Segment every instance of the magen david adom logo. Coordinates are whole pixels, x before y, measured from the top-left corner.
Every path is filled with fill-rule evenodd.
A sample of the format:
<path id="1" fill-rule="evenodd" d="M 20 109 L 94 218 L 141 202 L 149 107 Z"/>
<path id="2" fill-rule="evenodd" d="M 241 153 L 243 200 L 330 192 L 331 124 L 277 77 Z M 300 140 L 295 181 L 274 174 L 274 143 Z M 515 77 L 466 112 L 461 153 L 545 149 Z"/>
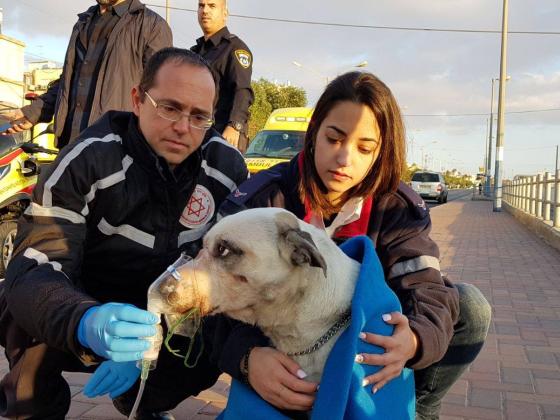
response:
<path id="1" fill-rule="evenodd" d="M 180 223 L 188 228 L 193 229 L 206 224 L 213 216 L 215 209 L 215 204 L 213 196 L 207 188 L 199 184 L 197 184 L 194 191 L 189 200 L 180 218 Z"/>

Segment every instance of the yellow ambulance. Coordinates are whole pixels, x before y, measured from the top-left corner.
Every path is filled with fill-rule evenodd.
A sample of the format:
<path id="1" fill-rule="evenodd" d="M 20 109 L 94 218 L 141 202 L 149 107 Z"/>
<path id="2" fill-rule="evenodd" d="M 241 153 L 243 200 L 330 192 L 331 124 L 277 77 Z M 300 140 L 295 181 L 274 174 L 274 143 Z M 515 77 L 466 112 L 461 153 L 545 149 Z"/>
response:
<path id="1" fill-rule="evenodd" d="M 294 107 L 292 108 L 282 108 L 274 110 L 271 114 L 262 130 L 258 132 L 251 142 L 245 154 L 245 160 L 248 168 L 251 173 L 255 173 L 261 170 L 270 168 L 278 163 L 289 160 L 302 150 L 305 135 L 313 110 L 312 108 L 304 107 Z"/>

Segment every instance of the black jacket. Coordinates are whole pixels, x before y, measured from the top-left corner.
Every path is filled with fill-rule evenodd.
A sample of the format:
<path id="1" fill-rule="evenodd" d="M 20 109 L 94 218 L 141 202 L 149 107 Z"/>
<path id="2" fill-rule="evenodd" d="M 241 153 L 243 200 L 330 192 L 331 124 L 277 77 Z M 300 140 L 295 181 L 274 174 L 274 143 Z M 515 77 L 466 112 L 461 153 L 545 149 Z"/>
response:
<path id="1" fill-rule="evenodd" d="M 169 27 L 163 18 L 153 11 L 147 8 L 138 0 L 132 0 L 128 12 L 121 17 L 109 36 L 100 67 L 95 87 L 95 94 L 90 111 L 89 126 L 109 110 L 132 111 L 131 89 L 139 83 L 144 66 L 150 57 L 161 48 L 173 46 L 172 35 Z M 78 21 L 74 26 L 67 49 L 62 73 L 59 79 L 52 83 L 46 93 L 42 95 L 31 104 L 22 108 L 24 115 L 33 123 L 51 121 L 54 115 L 55 123 L 55 136 L 61 136 L 69 110 L 68 104 L 75 60 L 77 36 L 93 16 L 99 6 L 92 6 L 85 12 L 78 15 Z"/>
<path id="2" fill-rule="evenodd" d="M 421 342 L 417 356 L 408 363 L 409 368 L 419 369 L 430 365 L 441 359 L 447 350 L 459 312 L 458 291 L 447 279 L 441 277 L 439 269 L 439 251 L 437 246 L 430 238 L 431 222 L 428 211 L 423 200 L 405 184 L 401 183 L 398 190 L 374 199 L 367 231 L 373 242 L 385 272 L 386 280 L 401 302 L 404 314 L 409 318 L 410 326 L 415 332 Z M 299 197 L 298 186 L 300 176 L 296 157 L 290 162 L 282 163 L 266 171 L 259 172 L 240 186 L 238 191 L 228 197 L 220 209 L 220 217 L 235 213 L 246 208 L 263 207 L 282 207 L 292 212 L 302 220 L 305 215 L 305 209 Z M 213 357 L 223 370 L 238 378 L 241 358 L 251 346 L 267 345 L 268 340 L 255 328 L 223 318 Z M 219 348 L 225 348 L 228 352 L 218 353 Z"/>
<path id="3" fill-rule="evenodd" d="M 184 249 L 194 257 L 200 248 L 201 238 L 215 218 L 216 210 L 225 197 L 247 178 L 248 173 L 241 154 L 229 145 L 213 129 L 209 131 L 201 147 L 172 172 L 165 161 L 156 155 L 138 130 L 136 116 L 125 112 L 110 112 L 82 133 L 77 141 L 64 149 L 47 171 L 41 175 L 33 194 L 33 202 L 19 221 L 14 257 L 9 265 L 4 287 L 5 302 L 0 303 L 9 312 L 3 314 L 3 324 L 8 314 L 31 337 L 52 347 L 71 352 L 85 360 L 91 356 L 78 343 L 75 332 L 83 313 L 91 306 L 106 302 L 129 302 L 145 309 L 147 288 Z"/>
<path id="4" fill-rule="evenodd" d="M 251 81 L 253 58 L 251 52 L 245 43 L 235 35 L 230 33 L 226 26 L 205 41 L 203 37 L 196 39 L 197 44 L 190 49 L 203 56 L 211 64 L 218 87 L 218 100 L 215 114 L 216 128 L 219 132 L 223 131 L 228 122 L 232 121 L 241 123 L 244 127 L 242 131 L 246 133 L 249 116 L 248 110 L 254 99 L 254 95 L 251 86 Z"/>

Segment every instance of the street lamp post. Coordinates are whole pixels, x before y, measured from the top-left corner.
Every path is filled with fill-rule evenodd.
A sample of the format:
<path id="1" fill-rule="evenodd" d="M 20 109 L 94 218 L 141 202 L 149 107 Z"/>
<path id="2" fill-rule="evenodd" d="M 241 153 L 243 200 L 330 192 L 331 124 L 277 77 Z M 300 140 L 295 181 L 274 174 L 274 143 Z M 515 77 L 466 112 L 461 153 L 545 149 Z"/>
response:
<path id="1" fill-rule="evenodd" d="M 497 135 L 496 146 L 495 177 L 494 190 L 494 199 L 493 212 L 501 212 L 502 196 L 502 186 L 504 143 L 504 128 L 505 98 L 506 66 L 507 68 L 507 44 L 508 22 L 508 0 L 503 0 L 503 8 L 502 31 L 501 48 L 500 71 L 498 113 Z"/>
<path id="2" fill-rule="evenodd" d="M 166 11 L 166 21 L 169 25 L 170 23 L 170 13 L 169 4 L 170 0 L 166 0 L 166 7 L 165 5 Z"/>
<path id="3" fill-rule="evenodd" d="M 494 81 L 500 81 L 500 78 L 492 78 L 491 99 L 491 107 L 488 138 L 487 147 L 488 145 L 486 164 L 486 178 L 485 195 L 490 196 L 491 175 L 492 157 L 492 150 L 493 128 L 493 121 L 494 119 L 493 115 L 494 93 Z M 505 80 L 507 81 L 511 78 L 508 75 Z"/>
<path id="4" fill-rule="evenodd" d="M 485 135 L 485 152 L 483 164 L 484 176 L 484 180 L 486 183 L 486 178 L 488 174 L 487 166 L 488 158 L 488 137 L 489 136 Z M 486 126 L 487 132 L 489 129 L 489 120 L 487 117 L 486 122 Z"/>
<path id="5" fill-rule="evenodd" d="M 422 169 L 426 170 L 430 168 L 426 167 L 428 166 L 428 159 L 427 152 L 425 155 L 424 150 L 424 148 L 427 147 L 432 144 L 438 143 L 437 139 L 433 141 L 428 143 L 420 146 L 421 154 L 421 161 Z"/>
<path id="6" fill-rule="evenodd" d="M 489 127 L 488 148 L 487 152 L 486 171 L 486 178 L 485 195 L 488 196 L 490 195 L 491 171 L 492 148 L 493 122 L 493 115 L 494 93 L 494 83 L 497 78 L 492 78 L 491 99 L 491 107 Z"/>

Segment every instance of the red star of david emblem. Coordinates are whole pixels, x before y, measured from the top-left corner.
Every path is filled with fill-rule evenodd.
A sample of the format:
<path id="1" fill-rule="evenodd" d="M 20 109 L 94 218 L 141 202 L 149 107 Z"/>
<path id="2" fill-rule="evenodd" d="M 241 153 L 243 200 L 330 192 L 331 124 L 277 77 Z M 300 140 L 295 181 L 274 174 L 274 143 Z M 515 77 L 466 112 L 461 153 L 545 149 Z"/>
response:
<path id="1" fill-rule="evenodd" d="M 206 210 L 206 208 L 203 204 L 202 202 L 202 198 L 197 198 L 193 196 L 190 201 L 188 207 L 188 216 L 192 215 L 193 214 L 197 216 L 198 217 L 200 217 L 201 213 L 201 211 Z"/>

